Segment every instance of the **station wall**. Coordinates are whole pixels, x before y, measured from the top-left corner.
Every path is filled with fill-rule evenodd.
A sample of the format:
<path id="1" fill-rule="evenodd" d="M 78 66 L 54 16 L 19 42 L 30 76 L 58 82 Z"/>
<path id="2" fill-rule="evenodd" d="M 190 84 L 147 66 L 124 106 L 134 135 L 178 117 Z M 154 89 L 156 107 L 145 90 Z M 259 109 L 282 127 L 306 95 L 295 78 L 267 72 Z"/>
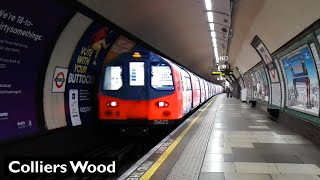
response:
<path id="1" fill-rule="evenodd" d="M 320 44 L 318 39 L 320 26 L 320 19 L 319 19 L 300 32 L 296 36 L 289 40 L 282 46 L 270 55 L 267 47 L 258 36 L 254 37 L 251 43 L 252 47 L 260 57 L 260 62 L 244 73 L 244 80 L 248 93 L 247 100 L 250 101 L 254 100 L 266 105 L 271 109 L 278 109 L 282 112 L 284 112 L 313 123 L 320 124 L 319 111 L 319 96 L 320 62 L 319 58 L 320 48 Z"/>
<path id="2" fill-rule="evenodd" d="M 26 2 L 13 0 L 4 2 L 0 9 L 0 49 L 1 53 L 0 58 L 0 100 L 0 143 L 10 142 L 28 137 L 41 135 L 63 127 L 70 127 L 93 123 L 97 118 L 97 92 L 99 84 L 99 77 L 102 65 L 107 63 L 122 53 L 135 50 L 149 50 L 158 51 L 112 23 L 75 2 L 66 2 L 58 0 L 33 0 Z M 36 8 L 38 11 L 31 10 Z"/>

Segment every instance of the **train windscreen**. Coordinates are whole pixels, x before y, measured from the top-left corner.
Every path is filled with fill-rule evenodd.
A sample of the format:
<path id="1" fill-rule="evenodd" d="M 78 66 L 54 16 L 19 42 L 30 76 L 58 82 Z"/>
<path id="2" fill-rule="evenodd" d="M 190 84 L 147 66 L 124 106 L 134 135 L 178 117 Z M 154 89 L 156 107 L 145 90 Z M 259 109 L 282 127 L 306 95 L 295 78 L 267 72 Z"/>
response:
<path id="1" fill-rule="evenodd" d="M 104 78 L 103 89 L 104 90 L 117 90 L 121 88 L 123 84 L 122 79 L 122 75 L 121 77 L 122 71 L 122 67 L 118 66 L 107 66 L 105 70 Z"/>
<path id="2" fill-rule="evenodd" d="M 170 67 L 168 65 L 159 63 L 152 63 L 151 68 L 151 85 L 154 89 L 159 90 L 173 90 L 174 88 L 172 75 Z"/>

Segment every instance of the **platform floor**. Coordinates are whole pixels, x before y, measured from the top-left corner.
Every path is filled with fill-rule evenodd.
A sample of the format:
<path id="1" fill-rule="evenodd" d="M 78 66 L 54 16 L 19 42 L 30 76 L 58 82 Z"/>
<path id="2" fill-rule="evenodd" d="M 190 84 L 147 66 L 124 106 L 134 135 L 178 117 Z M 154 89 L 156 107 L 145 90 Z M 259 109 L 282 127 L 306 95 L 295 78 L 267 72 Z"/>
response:
<path id="1" fill-rule="evenodd" d="M 183 179 L 218 180 L 320 180 L 320 148 L 301 136 L 291 131 L 284 126 L 271 120 L 267 117 L 265 112 L 260 112 L 251 108 L 250 104 L 240 102 L 237 98 L 228 98 L 223 94 L 211 99 L 202 107 L 173 132 L 169 135 L 123 175 L 118 179 L 127 179 L 131 180 L 140 179 L 158 179 L 179 180 Z"/>

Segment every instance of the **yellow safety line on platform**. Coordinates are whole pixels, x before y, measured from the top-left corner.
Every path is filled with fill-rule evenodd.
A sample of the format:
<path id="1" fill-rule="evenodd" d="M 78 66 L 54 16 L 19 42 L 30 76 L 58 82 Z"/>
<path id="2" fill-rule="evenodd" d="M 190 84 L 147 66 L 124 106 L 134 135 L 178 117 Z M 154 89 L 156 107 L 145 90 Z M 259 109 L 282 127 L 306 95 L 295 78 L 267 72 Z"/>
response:
<path id="1" fill-rule="evenodd" d="M 189 130 L 195 123 L 207 108 L 211 105 L 213 101 L 211 100 L 210 104 L 206 107 L 204 108 L 202 112 L 200 112 L 198 116 L 194 118 L 190 124 L 188 126 L 175 140 L 165 151 L 159 158 L 146 172 L 140 179 L 141 180 L 149 180 L 151 177 L 171 153 L 179 143 L 181 140 Z"/>

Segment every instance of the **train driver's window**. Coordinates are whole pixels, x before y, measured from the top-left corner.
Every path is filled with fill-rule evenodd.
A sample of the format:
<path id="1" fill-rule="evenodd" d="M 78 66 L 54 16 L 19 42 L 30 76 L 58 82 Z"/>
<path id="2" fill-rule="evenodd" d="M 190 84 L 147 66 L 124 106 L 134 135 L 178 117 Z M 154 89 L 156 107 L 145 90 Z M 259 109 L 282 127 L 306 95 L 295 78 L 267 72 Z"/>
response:
<path id="1" fill-rule="evenodd" d="M 103 86 L 103 90 L 117 90 L 121 88 L 123 84 L 122 79 L 122 75 L 121 77 L 122 71 L 122 67 L 118 66 L 107 66 L 105 70 Z"/>
<path id="2" fill-rule="evenodd" d="M 151 66 L 151 85 L 154 89 L 159 90 L 173 90 L 174 88 L 172 74 L 170 67 L 166 64 L 160 63 L 152 63 Z"/>

